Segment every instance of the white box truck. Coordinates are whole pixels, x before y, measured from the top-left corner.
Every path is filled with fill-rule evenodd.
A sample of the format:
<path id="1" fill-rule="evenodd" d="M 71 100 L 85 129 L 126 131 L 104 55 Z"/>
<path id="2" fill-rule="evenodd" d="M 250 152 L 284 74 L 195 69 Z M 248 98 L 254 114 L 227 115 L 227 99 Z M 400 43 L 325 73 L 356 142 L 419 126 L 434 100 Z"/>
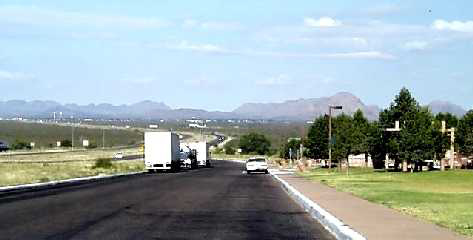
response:
<path id="1" fill-rule="evenodd" d="M 145 132 L 144 138 L 145 144 L 144 150 L 145 156 L 145 168 L 150 172 L 157 170 L 169 170 L 176 171 L 180 169 L 180 144 L 178 135 L 174 133 L 170 132 Z"/>
<path id="2" fill-rule="evenodd" d="M 198 166 L 205 167 L 210 167 L 210 159 L 209 144 L 205 141 L 201 141 L 197 142 L 193 142 L 189 143 L 189 147 L 197 151 L 197 158 Z"/>

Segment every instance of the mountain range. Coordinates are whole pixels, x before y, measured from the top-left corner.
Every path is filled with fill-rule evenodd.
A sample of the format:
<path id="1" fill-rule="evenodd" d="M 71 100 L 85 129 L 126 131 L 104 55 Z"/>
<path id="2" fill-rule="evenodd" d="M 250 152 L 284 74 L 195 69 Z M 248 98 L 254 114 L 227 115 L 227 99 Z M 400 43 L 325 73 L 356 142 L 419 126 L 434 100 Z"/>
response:
<path id="1" fill-rule="evenodd" d="M 72 116 L 76 118 L 106 118 L 151 120 L 160 119 L 186 119 L 194 117 L 206 119 L 258 119 L 304 121 L 312 120 L 316 117 L 328 113 L 328 105 L 341 105 L 344 109 L 333 112 L 335 115 L 343 112 L 347 114 L 352 114 L 358 109 L 362 110 L 369 120 L 377 120 L 380 109 L 377 105 L 366 105 L 359 98 L 352 94 L 347 92 L 341 92 L 331 96 L 327 97 L 290 100 L 278 103 L 245 103 L 231 112 L 211 111 L 184 108 L 174 109 L 162 102 L 144 101 L 129 105 L 95 104 L 82 105 L 72 104 L 63 104 L 53 101 L 26 101 L 20 100 L 0 101 L 0 117 L 7 118 L 19 117 L 28 118 L 52 118 L 55 111 L 57 118 L 62 111 L 62 117 L 67 118 Z M 444 101 L 434 101 L 427 105 L 433 113 L 442 112 L 449 112 L 458 116 L 462 116 L 466 111 L 460 106 Z"/>

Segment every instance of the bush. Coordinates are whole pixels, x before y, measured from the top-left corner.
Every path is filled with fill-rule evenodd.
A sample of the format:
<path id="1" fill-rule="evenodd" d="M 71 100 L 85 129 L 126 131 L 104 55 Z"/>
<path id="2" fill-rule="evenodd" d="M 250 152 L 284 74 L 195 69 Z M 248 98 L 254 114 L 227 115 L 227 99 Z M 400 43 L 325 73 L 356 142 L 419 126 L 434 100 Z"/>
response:
<path id="1" fill-rule="evenodd" d="M 67 139 L 65 140 L 61 140 L 61 147 L 72 147 L 72 141 Z"/>
<path id="2" fill-rule="evenodd" d="M 234 147 L 233 149 L 233 147 L 229 145 L 225 145 L 224 148 L 226 154 L 230 155 L 234 155 L 236 151 Z"/>
<path id="3" fill-rule="evenodd" d="M 97 148 L 97 144 L 93 143 L 91 143 L 85 148 L 89 149 L 93 149 Z"/>
<path id="4" fill-rule="evenodd" d="M 242 153 L 245 154 L 257 154 L 262 155 L 266 154 L 270 152 L 271 143 L 270 142 L 266 137 L 265 135 L 256 133 L 249 133 L 249 134 L 241 136 L 239 143 L 239 147 L 242 149 Z"/>
<path id="5" fill-rule="evenodd" d="M 237 139 L 233 139 L 229 141 L 224 145 L 224 147 L 225 153 L 230 155 L 234 155 L 236 151 L 237 147 L 238 149 L 239 141 Z"/>
<path id="6" fill-rule="evenodd" d="M 113 167 L 113 166 L 112 162 L 110 158 L 100 158 L 95 161 L 95 165 L 93 166 L 94 170 L 96 168 L 101 168 L 108 169 Z"/>
<path id="7" fill-rule="evenodd" d="M 14 150 L 31 149 L 31 146 L 27 143 L 22 141 L 16 140 L 12 145 L 12 149 Z"/>
<path id="8" fill-rule="evenodd" d="M 218 147 L 214 149 L 213 153 L 215 154 L 219 154 L 223 153 L 223 149 Z"/>

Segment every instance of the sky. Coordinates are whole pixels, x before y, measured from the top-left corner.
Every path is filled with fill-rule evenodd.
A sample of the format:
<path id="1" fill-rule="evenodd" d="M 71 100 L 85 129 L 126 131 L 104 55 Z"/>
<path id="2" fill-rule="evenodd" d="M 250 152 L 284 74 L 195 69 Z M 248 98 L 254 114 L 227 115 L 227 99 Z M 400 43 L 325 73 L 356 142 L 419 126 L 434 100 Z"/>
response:
<path id="1" fill-rule="evenodd" d="M 53 100 L 58 102 L 83 104 L 96 103 L 129 104 L 144 100 L 161 101 L 174 108 L 195 108 L 230 111 L 247 102 L 280 102 L 293 99 L 329 96 L 342 91 L 352 92 L 365 103 L 387 107 L 402 87 L 407 87 L 421 104 L 425 104 L 438 99 L 452 102 L 468 109 L 473 108 L 473 1 L 429 1 L 425 0 L 407 1 L 287 1 L 283 0 L 195 1 L 154 0 L 116 1 L 97 0 L 63 1 L 43 0 L 39 1 L 0 0 L 0 101 L 16 99 L 31 100 Z"/>

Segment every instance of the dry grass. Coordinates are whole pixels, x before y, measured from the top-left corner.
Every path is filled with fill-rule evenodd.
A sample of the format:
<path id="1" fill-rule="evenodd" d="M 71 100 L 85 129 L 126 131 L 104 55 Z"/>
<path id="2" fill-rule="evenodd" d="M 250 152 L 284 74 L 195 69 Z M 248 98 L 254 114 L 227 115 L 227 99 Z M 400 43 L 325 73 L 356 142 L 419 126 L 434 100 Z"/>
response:
<path id="1" fill-rule="evenodd" d="M 102 174 L 106 175 L 131 172 L 144 171 L 144 165 L 142 160 L 129 160 L 127 161 L 114 161 L 112 167 L 107 169 L 101 168 L 94 168 L 95 162 L 92 161 L 61 163 L 29 163 L 15 164 L 17 163 L 0 164 L 0 186 L 8 186 L 32 183 L 47 182 L 49 181 L 60 180 L 90 176 L 94 176 Z"/>
<path id="2" fill-rule="evenodd" d="M 139 148 L 135 147 L 136 148 L 116 149 L 104 149 L 106 150 L 98 149 L 82 151 L 66 152 L 52 153 L 30 154 L 9 155 L 9 154 L 0 155 L 0 162 L 9 162 L 13 161 L 24 162 L 32 162 L 30 161 L 39 162 L 43 162 L 66 161 L 87 161 L 94 160 L 98 158 L 109 158 L 113 157 L 115 153 L 119 152 L 123 152 L 124 155 L 137 155 L 142 154 Z"/>

